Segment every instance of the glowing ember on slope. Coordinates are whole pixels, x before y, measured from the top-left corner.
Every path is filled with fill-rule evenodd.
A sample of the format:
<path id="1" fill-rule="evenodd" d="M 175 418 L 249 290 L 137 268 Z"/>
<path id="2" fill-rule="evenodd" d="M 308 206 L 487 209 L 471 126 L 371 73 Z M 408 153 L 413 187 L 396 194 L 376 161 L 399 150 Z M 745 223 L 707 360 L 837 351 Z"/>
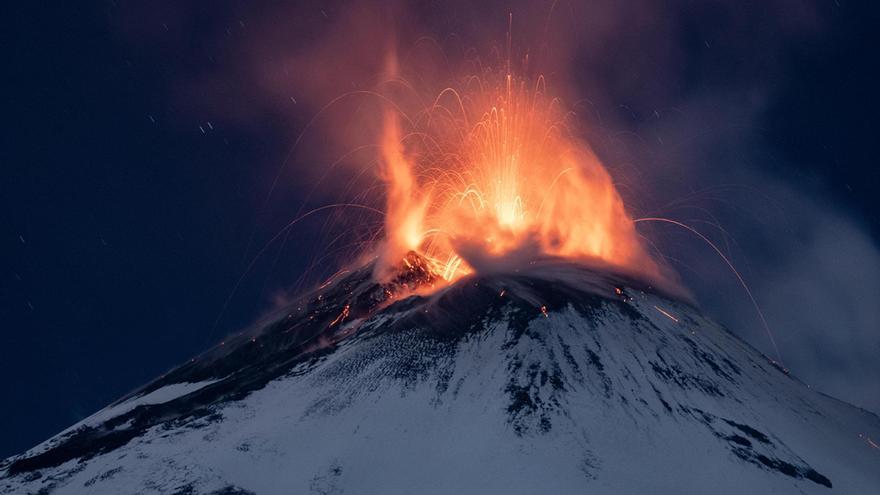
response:
<path id="1" fill-rule="evenodd" d="M 865 441 L 871 448 L 880 450 L 880 445 L 873 441 L 870 437 L 865 434 L 859 433 L 859 437 Z"/>
<path id="2" fill-rule="evenodd" d="M 679 320 L 667 311 L 663 309 L 658 306 L 654 305 L 654 308 L 659 312 L 674 322 L 678 324 Z"/>
<path id="3" fill-rule="evenodd" d="M 648 256 L 607 170 L 584 142 L 577 139 L 568 125 L 573 116 L 558 99 L 548 95 L 543 75 L 533 81 L 487 71 L 484 75 L 466 77 L 460 88 L 446 88 L 422 111 L 413 117 L 402 115 L 398 107 L 386 110 L 382 143 L 382 178 L 386 185 L 386 241 L 381 268 L 394 267 L 407 252 L 416 252 L 428 260 L 434 272 L 451 282 L 469 272 L 511 268 L 543 255 L 597 261 L 654 279 L 661 279 L 659 266 Z"/>

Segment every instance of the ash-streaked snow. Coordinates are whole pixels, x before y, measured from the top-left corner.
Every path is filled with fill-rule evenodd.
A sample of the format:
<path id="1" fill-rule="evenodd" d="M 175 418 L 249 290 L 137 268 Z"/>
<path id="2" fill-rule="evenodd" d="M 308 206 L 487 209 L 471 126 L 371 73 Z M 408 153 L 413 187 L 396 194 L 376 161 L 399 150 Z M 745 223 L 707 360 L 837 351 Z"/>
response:
<path id="1" fill-rule="evenodd" d="M 74 429 L 83 426 L 91 426 L 99 424 L 125 413 L 141 405 L 161 404 L 186 395 L 219 381 L 219 379 L 190 383 L 186 382 L 167 385 L 145 394 L 138 394 L 128 399 L 123 400 L 100 411 L 72 427 Z"/>
<path id="2" fill-rule="evenodd" d="M 865 439 L 880 439 L 880 417 L 814 391 L 691 306 L 634 286 L 599 278 L 589 290 L 528 275 L 472 277 L 434 296 L 380 300 L 390 287 L 373 287 L 354 274 L 280 316 L 278 320 L 168 374 L 136 395 L 47 442 L 46 447 L 3 461 L 0 493 L 256 493 L 260 494 L 329 493 L 876 493 L 880 488 L 880 452 Z M 345 325 L 331 325 L 345 304 L 351 304 L 352 319 Z"/>

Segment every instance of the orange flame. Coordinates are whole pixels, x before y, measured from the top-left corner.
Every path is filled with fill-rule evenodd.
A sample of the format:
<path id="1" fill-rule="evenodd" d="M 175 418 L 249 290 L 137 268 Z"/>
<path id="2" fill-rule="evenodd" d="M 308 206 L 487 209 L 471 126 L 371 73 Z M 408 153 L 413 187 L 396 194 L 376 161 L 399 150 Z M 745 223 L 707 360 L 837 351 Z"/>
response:
<path id="1" fill-rule="evenodd" d="M 419 198 L 417 186 L 410 163 L 404 157 L 400 131 L 396 114 L 389 112 L 386 113 L 382 149 L 384 163 L 388 164 L 383 179 L 387 185 L 387 206 L 386 217 L 388 244 L 394 259 L 407 252 L 417 250 L 422 242 L 422 229 L 428 197 Z"/>
<path id="2" fill-rule="evenodd" d="M 467 77 L 462 88 L 446 88 L 418 116 L 406 118 L 407 128 L 403 129 L 397 109 L 386 111 L 382 143 L 382 178 L 387 185 L 386 262 L 395 263 L 408 251 L 416 251 L 430 261 L 435 272 L 450 282 L 468 273 L 530 260 L 539 254 L 602 262 L 659 279 L 659 266 L 648 256 L 607 170 L 586 144 L 574 137 L 567 123 L 574 115 L 564 109 L 559 99 L 547 97 L 543 75 L 532 85 L 509 74 L 501 77 Z"/>

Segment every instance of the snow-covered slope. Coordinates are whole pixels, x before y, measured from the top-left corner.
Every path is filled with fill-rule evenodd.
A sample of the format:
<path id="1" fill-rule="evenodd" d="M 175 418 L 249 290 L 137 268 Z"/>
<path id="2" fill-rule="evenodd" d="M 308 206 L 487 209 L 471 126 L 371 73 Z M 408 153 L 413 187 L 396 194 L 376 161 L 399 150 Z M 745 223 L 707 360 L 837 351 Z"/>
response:
<path id="1" fill-rule="evenodd" d="M 32 450 L 0 463 L 0 493 L 255 493 L 259 494 L 606 493 L 880 493 L 880 419 L 875 415 L 813 391 L 689 305 L 623 279 L 575 267 L 539 266 L 534 273 L 471 277 L 432 297 L 394 295 L 434 281 L 414 258 L 406 270 L 388 285 L 373 284 L 367 269 L 348 274 L 267 323 L 231 340 Z M 570 274 L 565 277 L 544 276 L 556 270 Z"/>

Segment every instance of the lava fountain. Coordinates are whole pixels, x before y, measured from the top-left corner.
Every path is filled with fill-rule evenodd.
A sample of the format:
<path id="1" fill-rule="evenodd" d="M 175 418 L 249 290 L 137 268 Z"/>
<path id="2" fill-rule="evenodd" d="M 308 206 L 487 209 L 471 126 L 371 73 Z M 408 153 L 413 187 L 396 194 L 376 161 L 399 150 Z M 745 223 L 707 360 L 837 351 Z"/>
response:
<path id="1" fill-rule="evenodd" d="M 398 105 L 389 104 L 385 111 L 381 143 L 381 178 L 386 187 L 386 238 L 378 270 L 395 265 L 409 252 L 415 252 L 427 259 L 436 273 L 449 283 L 469 273 L 511 268 L 542 255 L 599 263 L 632 273 L 649 280 L 663 280 L 662 269 L 647 252 L 608 171 L 586 143 L 577 137 L 571 126 L 576 116 L 559 99 L 548 94 L 545 76 L 528 79 L 510 73 L 487 70 L 482 74 L 463 77 L 459 87 L 446 87 L 416 114 L 407 116 Z"/>

